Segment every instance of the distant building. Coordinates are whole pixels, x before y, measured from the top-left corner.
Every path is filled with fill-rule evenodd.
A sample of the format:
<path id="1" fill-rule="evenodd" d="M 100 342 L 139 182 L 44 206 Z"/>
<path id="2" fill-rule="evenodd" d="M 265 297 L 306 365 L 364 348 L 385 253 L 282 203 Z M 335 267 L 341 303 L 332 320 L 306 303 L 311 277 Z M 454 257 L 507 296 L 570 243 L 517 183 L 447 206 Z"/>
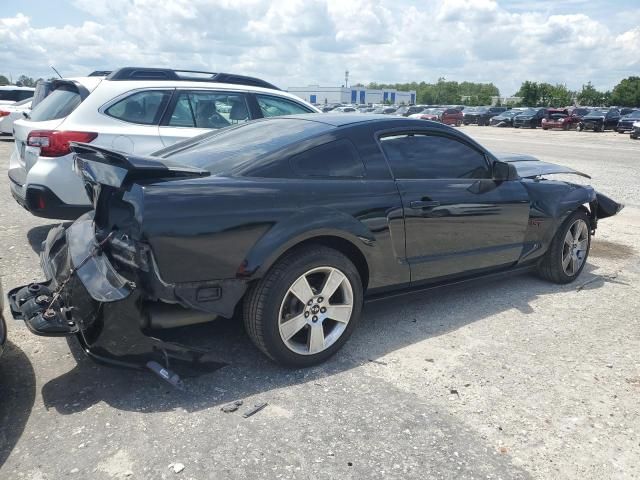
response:
<path id="1" fill-rule="evenodd" d="M 375 104 L 390 103 L 395 105 L 402 104 L 416 104 L 416 91 L 399 91 L 395 89 L 370 89 L 363 87 L 324 87 L 316 85 L 311 85 L 304 87 L 289 87 L 287 91 L 313 104 L 347 103 L 356 104 Z"/>
<path id="2" fill-rule="evenodd" d="M 491 105 L 494 106 L 498 104 L 499 103 L 502 105 L 509 105 L 518 104 L 522 101 L 522 97 L 513 96 L 505 97 L 495 96 L 491 96 L 492 101 Z"/>

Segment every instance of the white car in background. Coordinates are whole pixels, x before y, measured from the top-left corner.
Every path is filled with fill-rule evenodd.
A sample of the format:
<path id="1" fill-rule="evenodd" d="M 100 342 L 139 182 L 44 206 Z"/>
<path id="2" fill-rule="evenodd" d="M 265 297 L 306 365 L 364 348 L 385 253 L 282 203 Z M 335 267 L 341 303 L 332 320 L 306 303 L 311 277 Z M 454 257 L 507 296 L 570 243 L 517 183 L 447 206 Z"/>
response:
<path id="1" fill-rule="evenodd" d="M 5 105 L 15 104 L 17 102 L 31 98 L 34 95 L 35 89 L 30 87 L 22 87 L 9 85 L 7 86 L 0 86 L 0 106 Z"/>
<path id="2" fill-rule="evenodd" d="M 32 102 L 31 97 L 27 99 L 8 105 L 0 105 L 0 135 L 12 135 L 13 131 L 13 125 L 15 121 L 20 119 L 25 118 L 23 113 L 30 111 Z"/>
<path id="3" fill-rule="evenodd" d="M 75 219 L 91 207 L 81 178 L 73 170 L 73 156 L 69 148 L 69 142 L 85 142 L 129 153 L 147 155 L 182 140 L 202 133 L 259 118 L 289 114 L 318 113 L 318 108 L 260 79 L 233 74 L 127 67 L 110 73 L 106 76 L 93 76 L 54 81 L 51 93 L 31 111 L 30 117 L 14 123 L 15 147 L 10 159 L 9 174 L 11 192 L 15 200 L 36 216 L 60 219 Z"/>

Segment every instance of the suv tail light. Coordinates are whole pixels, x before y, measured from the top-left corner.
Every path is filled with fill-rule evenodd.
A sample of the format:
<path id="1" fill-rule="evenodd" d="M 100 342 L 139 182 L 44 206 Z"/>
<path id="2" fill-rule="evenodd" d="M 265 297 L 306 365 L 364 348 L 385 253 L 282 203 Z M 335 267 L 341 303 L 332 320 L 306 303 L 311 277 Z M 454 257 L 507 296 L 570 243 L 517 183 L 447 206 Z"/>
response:
<path id="1" fill-rule="evenodd" d="M 10 113 L 11 112 L 7 111 L 0 110 L 0 117 L 8 116 Z"/>
<path id="2" fill-rule="evenodd" d="M 40 155 L 47 157 L 58 157 L 66 155 L 71 152 L 69 145 L 70 142 L 80 142 L 89 143 L 97 137 L 99 133 L 91 132 L 68 131 L 46 130 L 35 130 L 29 133 L 27 140 L 27 145 L 40 148 Z"/>

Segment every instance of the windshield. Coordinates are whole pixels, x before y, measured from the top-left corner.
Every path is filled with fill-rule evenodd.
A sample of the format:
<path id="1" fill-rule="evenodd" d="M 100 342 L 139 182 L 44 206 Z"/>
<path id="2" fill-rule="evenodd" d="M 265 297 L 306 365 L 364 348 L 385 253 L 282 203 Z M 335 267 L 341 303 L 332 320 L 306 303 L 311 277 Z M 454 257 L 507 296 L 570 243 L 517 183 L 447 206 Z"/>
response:
<path id="1" fill-rule="evenodd" d="M 627 115 L 627 118 L 634 118 L 632 119 L 640 118 L 640 110 L 637 110 Z"/>
<path id="2" fill-rule="evenodd" d="M 80 94 L 72 87 L 65 86 L 54 91 L 37 105 L 32 111 L 30 115 L 30 120 L 35 121 L 47 121 L 62 118 L 68 116 L 82 101 Z"/>
<path id="3" fill-rule="evenodd" d="M 303 140 L 334 128 L 330 125 L 314 121 L 292 118 L 270 118 L 208 133 L 180 142 L 168 148 L 155 153 L 154 155 L 170 159 L 176 163 L 206 169 L 214 175 L 231 174 L 246 165 L 255 163 L 258 158 L 263 157 L 293 143 Z"/>

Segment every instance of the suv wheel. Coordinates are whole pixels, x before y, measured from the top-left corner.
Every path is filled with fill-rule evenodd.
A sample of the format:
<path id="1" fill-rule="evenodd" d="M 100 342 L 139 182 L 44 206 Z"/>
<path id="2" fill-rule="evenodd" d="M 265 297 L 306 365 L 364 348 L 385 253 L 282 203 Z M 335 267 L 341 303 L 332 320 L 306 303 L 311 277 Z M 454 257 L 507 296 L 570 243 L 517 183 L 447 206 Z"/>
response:
<path id="1" fill-rule="evenodd" d="M 568 217 L 558 230 L 547 252 L 538 266 L 539 274 L 544 278 L 555 283 L 562 284 L 570 283 L 579 276 L 586 263 L 590 247 L 591 230 L 589 217 L 584 210 L 578 210 Z"/>
<path id="2" fill-rule="evenodd" d="M 361 280 L 358 271 L 350 260 L 338 251 L 322 246 L 310 246 L 293 252 L 277 262 L 265 276 L 255 284 L 245 297 L 244 312 L 245 327 L 253 343 L 264 353 L 279 364 L 295 367 L 306 367 L 323 362 L 339 350 L 351 334 L 359 319 L 362 307 L 363 295 Z"/>

